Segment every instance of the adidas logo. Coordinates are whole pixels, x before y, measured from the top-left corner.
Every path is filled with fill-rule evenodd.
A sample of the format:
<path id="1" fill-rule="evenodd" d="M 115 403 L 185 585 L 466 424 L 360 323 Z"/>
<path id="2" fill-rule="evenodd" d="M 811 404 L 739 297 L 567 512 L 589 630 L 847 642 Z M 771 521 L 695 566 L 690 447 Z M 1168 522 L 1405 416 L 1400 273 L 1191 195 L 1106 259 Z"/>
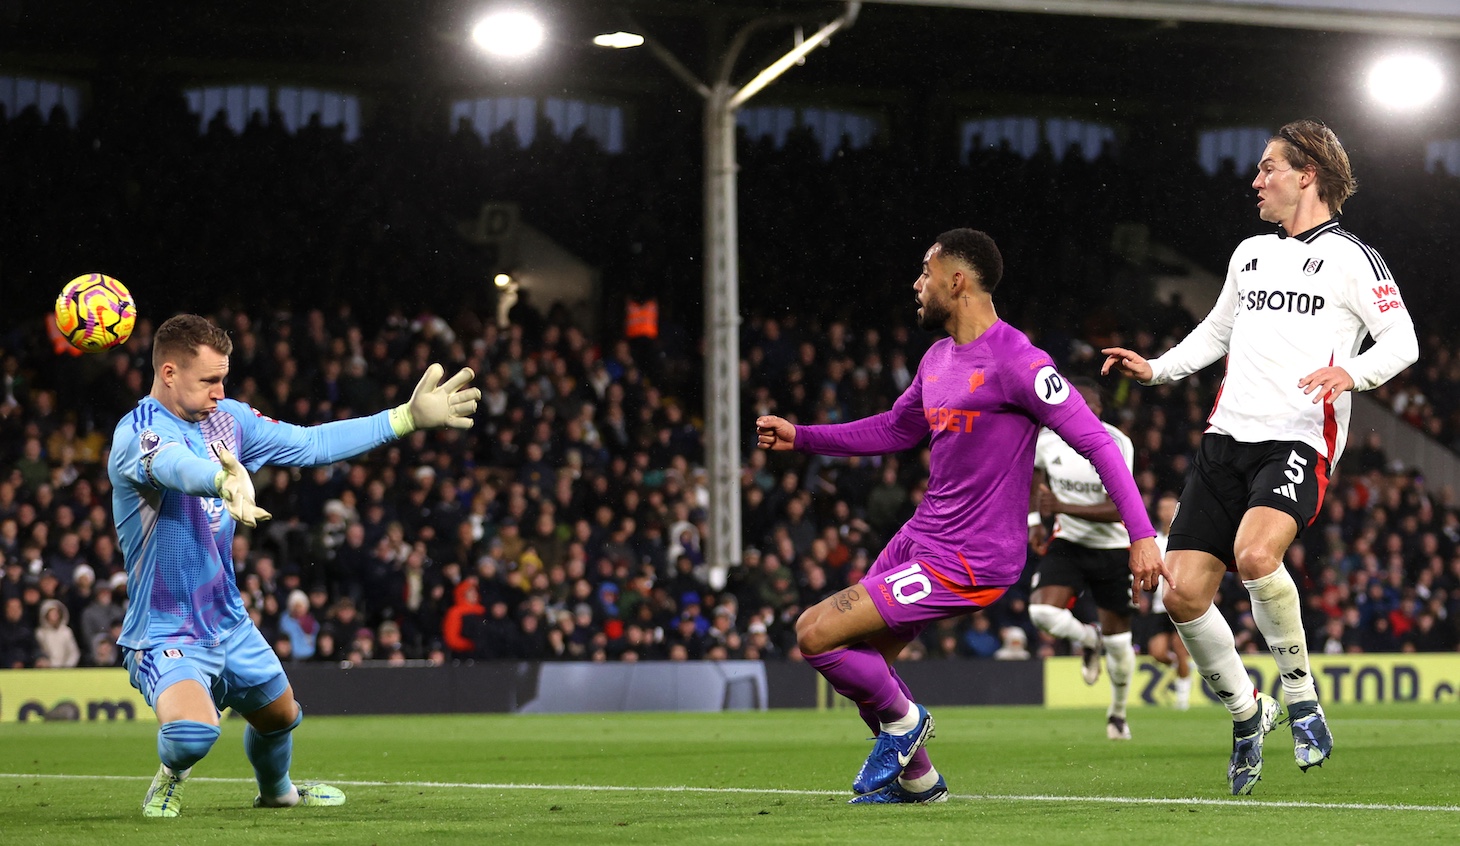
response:
<path id="1" fill-rule="evenodd" d="M 1257 269 L 1258 259 L 1254 258 L 1249 262 L 1242 268 L 1242 272 L 1253 271 Z"/>
<path id="2" fill-rule="evenodd" d="M 1052 464 L 1062 464 L 1062 457 L 1057 455 L 1051 463 Z"/>
<path id="3" fill-rule="evenodd" d="M 1274 487 L 1273 492 L 1284 496 L 1296 502 L 1296 493 L 1294 484 L 1290 482 L 1275 488 Z"/>

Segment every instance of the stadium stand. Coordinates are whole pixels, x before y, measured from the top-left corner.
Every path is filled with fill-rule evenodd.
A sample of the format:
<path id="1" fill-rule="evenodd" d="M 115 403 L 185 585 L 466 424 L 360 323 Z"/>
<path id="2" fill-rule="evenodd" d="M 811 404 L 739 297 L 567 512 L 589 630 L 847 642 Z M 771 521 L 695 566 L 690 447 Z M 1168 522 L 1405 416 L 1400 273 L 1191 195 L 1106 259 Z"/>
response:
<path id="1" fill-rule="evenodd" d="M 611 156 L 588 137 L 540 133 L 523 149 L 515 132 L 420 134 L 381 116 L 355 143 L 317 124 L 292 133 L 260 114 L 239 133 L 217 120 L 199 134 L 181 98 L 157 100 L 138 116 L 41 114 L 32 107 L 0 120 L 0 251 L 13 266 L 59 267 L 64 257 L 111 262 L 147 306 L 130 343 L 96 360 L 59 354 L 44 334 L 41 308 L 4 317 L 0 332 L 0 660 L 6 668 L 53 663 L 42 607 L 73 633 L 82 664 L 117 664 L 114 641 L 126 591 L 104 466 L 111 426 L 150 385 L 150 329 L 166 310 L 209 313 L 235 336 L 229 394 L 276 418 L 312 424 L 397 403 L 429 360 L 478 370 L 485 395 L 477 427 L 468 433 L 419 433 L 359 461 L 299 473 L 269 470 L 258 475 L 259 503 L 277 518 L 234 542 L 239 585 L 256 621 L 286 661 L 651 660 L 796 657 L 792 627 L 799 610 L 857 579 L 923 493 L 927 457 L 919 450 L 872 460 L 743 452 L 744 555 L 722 591 L 708 586 L 699 350 L 694 341 L 699 271 L 677 258 L 699 253 L 693 153 L 669 143 Z M 793 129 L 784 145 L 743 144 L 743 203 L 765 210 L 745 222 L 742 396 L 744 419 L 769 411 L 808 423 L 852 419 L 886 409 L 906 384 L 930 338 L 911 328 L 907 232 L 940 232 L 950 211 L 917 202 L 929 189 L 972 198 L 1005 251 L 1012 274 L 1000 309 L 1075 374 L 1098 371 L 1100 346 L 1117 340 L 1153 355 L 1201 317 L 1153 298 L 1153 268 L 1132 263 L 1112 250 L 1110 224 L 1130 208 L 1148 209 L 1151 231 L 1213 267 L 1255 222 L 1239 201 L 1245 176 L 1191 167 L 1166 194 L 1132 174 L 1113 148 L 1094 158 L 976 148 L 965 164 L 930 175 L 875 144 L 826 156 L 817 140 Z M 1323 651 L 1454 651 L 1460 641 L 1460 514 L 1452 491 L 1427 488 L 1422 471 L 1391 462 L 1382 442 L 1356 434 L 1320 517 L 1288 555 L 1307 607 L 1310 648 Z M 658 338 L 630 347 L 611 318 L 590 329 L 559 304 L 521 305 L 506 328 L 492 322 L 495 303 L 456 227 L 486 196 L 517 200 L 525 218 L 621 280 L 660 291 Z M 1135 441 L 1137 479 L 1148 501 L 1180 487 L 1221 374 L 1215 370 L 1150 391 L 1111 381 L 1107 417 Z M 1431 288 L 1407 289 L 1425 341 L 1420 364 L 1376 393 L 1394 412 L 1453 449 L 1460 445 L 1460 355 L 1438 330 L 1453 315 Z M 1023 629 L 1035 656 L 1055 650 L 1029 623 L 1024 584 L 978 618 L 940 624 L 908 651 L 923 660 L 989 657 L 1010 628 Z M 1437 233 L 1401 227 L 1376 188 L 1362 219 L 1403 280 L 1448 278 L 1416 244 Z M 1243 591 L 1223 589 L 1219 600 L 1244 650 L 1262 650 Z M 1455 178 L 1398 174 L 1423 205 L 1454 210 Z M 94 142 L 104 119 L 128 121 L 126 155 Z M 855 280 L 856 301 L 827 308 L 825 277 Z M 1174 206 L 1211 213 L 1213 225 L 1190 228 Z M 594 181 L 610 167 L 630 178 Z"/>

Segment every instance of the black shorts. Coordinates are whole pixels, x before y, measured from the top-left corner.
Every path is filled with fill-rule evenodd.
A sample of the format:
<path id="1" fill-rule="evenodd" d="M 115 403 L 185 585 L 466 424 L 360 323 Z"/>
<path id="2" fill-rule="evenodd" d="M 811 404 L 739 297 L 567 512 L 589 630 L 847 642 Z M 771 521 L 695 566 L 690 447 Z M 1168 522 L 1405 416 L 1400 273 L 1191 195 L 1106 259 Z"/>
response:
<path id="1" fill-rule="evenodd" d="M 1321 507 L 1329 480 L 1327 460 L 1309 445 L 1299 442 L 1240 443 L 1228 436 L 1209 433 L 1204 435 L 1171 527 L 1168 550 L 1195 550 L 1209 553 L 1232 567 L 1235 562 L 1234 543 L 1239 524 L 1247 511 L 1256 506 L 1266 506 L 1288 513 L 1295 521 L 1299 535 L 1315 519 Z"/>
<path id="2" fill-rule="evenodd" d="M 1033 590 L 1048 586 L 1061 586 L 1070 588 L 1077 597 L 1088 589 L 1096 607 L 1129 617 L 1136 608 L 1132 591 L 1133 578 L 1129 568 L 1129 549 L 1091 549 L 1058 537 L 1050 543 L 1047 551 L 1040 561 L 1032 585 Z"/>
<path id="3" fill-rule="evenodd" d="M 1162 613 L 1150 613 L 1138 615 L 1132 622 L 1132 631 L 1136 642 L 1142 644 L 1148 644 L 1151 638 L 1159 634 L 1170 634 L 1175 633 L 1176 629 L 1168 614 Z"/>

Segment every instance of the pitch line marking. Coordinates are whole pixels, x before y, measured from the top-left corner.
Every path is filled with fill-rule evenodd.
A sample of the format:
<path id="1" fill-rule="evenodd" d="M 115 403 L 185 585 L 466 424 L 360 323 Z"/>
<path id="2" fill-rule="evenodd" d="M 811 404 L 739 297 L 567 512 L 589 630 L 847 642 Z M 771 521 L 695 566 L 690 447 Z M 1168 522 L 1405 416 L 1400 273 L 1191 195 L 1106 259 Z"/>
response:
<path id="1" fill-rule="evenodd" d="M 1045 794 L 949 794 L 950 799 L 977 801 L 1120 804 L 1125 805 L 1193 805 L 1229 808 L 1288 808 L 1330 810 L 1460 813 L 1460 805 L 1419 805 L 1376 803 L 1344 803 L 1188 798 L 1092 796 L 1064 796 Z M 546 790 L 550 791 L 688 793 L 807 796 L 811 797 L 848 796 L 846 791 L 761 788 L 672 786 L 646 786 L 562 784 L 352 780 L 328 779 L 329 783 L 340 786 L 379 787 L 406 787 L 487 790 Z M 0 773 L 0 778 L 113 781 L 150 781 L 151 776 L 8 773 Z M 234 784 L 255 784 L 253 779 L 194 776 L 188 781 Z"/>

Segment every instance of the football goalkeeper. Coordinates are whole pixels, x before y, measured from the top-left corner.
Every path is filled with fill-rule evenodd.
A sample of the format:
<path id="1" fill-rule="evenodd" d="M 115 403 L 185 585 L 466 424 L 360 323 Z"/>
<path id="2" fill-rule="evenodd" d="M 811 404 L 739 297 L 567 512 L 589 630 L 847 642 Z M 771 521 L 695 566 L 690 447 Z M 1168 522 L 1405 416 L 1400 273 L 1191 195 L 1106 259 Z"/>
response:
<path id="1" fill-rule="evenodd" d="M 145 817 L 176 817 L 180 814 L 179 791 L 194 764 L 207 754 L 219 736 L 220 709 L 230 707 L 245 717 L 244 747 L 259 782 L 255 806 L 340 805 L 346 798 L 336 787 L 291 781 L 292 734 L 303 716 L 280 662 L 248 616 L 234 580 L 232 541 L 237 523 L 253 526 L 272 515 L 257 506 L 250 472 L 264 465 L 313 466 L 347 459 L 419 429 L 470 428 L 481 391 L 467 387 L 475 373 L 465 368 L 442 384 L 442 366 L 431 364 L 407 403 L 370 416 L 305 427 L 275 421 L 223 393 L 233 344 L 225 331 L 197 315 L 179 315 L 166 320 L 155 333 L 152 357 L 155 375 L 151 392 L 116 426 L 109 463 L 115 522 L 126 564 L 130 601 L 119 641 L 131 680 L 158 716 L 157 749 L 162 764 L 142 803 Z"/>

